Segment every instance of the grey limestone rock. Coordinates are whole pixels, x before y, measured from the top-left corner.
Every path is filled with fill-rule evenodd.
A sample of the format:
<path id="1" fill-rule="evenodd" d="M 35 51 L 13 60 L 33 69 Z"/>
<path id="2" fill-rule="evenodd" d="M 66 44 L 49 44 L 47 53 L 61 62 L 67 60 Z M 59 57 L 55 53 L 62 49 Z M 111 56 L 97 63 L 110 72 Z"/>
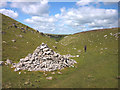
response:
<path id="1" fill-rule="evenodd" d="M 16 69 L 14 71 L 24 70 L 33 71 L 52 71 L 64 69 L 65 67 L 69 67 L 75 65 L 73 64 L 77 63 L 75 60 L 69 59 L 70 55 L 66 56 L 60 55 L 60 54 L 55 52 L 47 46 L 47 44 L 42 43 L 41 45 L 37 47 L 33 53 L 34 54 L 29 54 L 24 58 L 20 59 L 20 61 L 16 64 L 15 64 L 11 67 Z M 49 79 L 48 77 L 47 79 Z"/>

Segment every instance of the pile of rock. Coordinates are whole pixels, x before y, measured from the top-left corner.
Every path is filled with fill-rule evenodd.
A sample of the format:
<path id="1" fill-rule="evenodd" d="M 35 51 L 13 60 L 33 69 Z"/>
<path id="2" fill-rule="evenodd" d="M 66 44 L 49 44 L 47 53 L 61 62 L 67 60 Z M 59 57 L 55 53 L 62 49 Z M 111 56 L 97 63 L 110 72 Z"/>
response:
<path id="1" fill-rule="evenodd" d="M 65 68 L 66 67 L 74 67 L 73 64 L 78 62 L 74 61 L 76 60 L 70 59 L 67 57 L 62 56 L 64 55 L 60 55 L 60 54 L 55 52 L 47 46 L 47 44 L 42 43 L 41 45 L 37 47 L 35 51 L 34 50 L 33 54 L 27 54 L 29 55 L 24 58 L 20 59 L 19 63 L 14 63 L 12 64 L 12 68 L 15 68 L 14 72 L 15 71 L 23 70 L 34 71 L 53 71 L 58 69 L 60 70 Z"/>

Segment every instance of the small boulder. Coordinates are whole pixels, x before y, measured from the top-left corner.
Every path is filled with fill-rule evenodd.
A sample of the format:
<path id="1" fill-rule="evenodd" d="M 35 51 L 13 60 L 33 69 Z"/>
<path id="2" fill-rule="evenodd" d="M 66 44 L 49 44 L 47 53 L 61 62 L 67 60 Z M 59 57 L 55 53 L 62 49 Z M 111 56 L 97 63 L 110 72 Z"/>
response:
<path id="1" fill-rule="evenodd" d="M 12 65 L 12 61 L 8 59 L 7 58 L 6 63 L 10 65 L 11 63 Z"/>
<path id="2" fill-rule="evenodd" d="M 21 74 L 21 72 L 18 73 Z"/>
<path id="3" fill-rule="evenodd" d="M 55 74 L 55 72 L 50 73 L 53 74 Z"/>
<path id="4" fill-rule="evenodd" d="M 26 72 L 23 73 L 26 74 Z"/>
<path id="5" fill-rule="evenodd" d="M 56 45 L 55 47 L 54 45 L 53 48 L 57 49 Z"/>
<path id="6" fill-rule="evenodd" d="M 80 55 L 76 55 L 76 57 L 80 57 Z"/>
<path id="7" fill-rule="evenodd" d="M 104 35 L 104 37 L 107 37 L 107 35 Z"/>
<path id="8" fill-rule="evenodd" d="M 81 52 L 81 50 L 78 50 L 78 52 Z"/>
<path id="9" fill-rule="evenodd" d="M 60 72 L 58 72 L 58 74 L 63 74 Z"/>
<path id="10" fill-rule="evenodd" d="M 24 36 L 20 35 L 18 36 L 22 38 Z"/>
<path id="11" fill-rule="evenodd" d="M 43 74 L 46 76 L 47 76 L 47 74 Z"/>
<path id="12" fill-rule="evenodd" d="M 5 41 L 3 41 L 3 43 L 8 43 Z"/>
<path id="13" fill-rule="evenodd" d="M 50 80 L 54 79 L 51 77 L 46 77 L 46 79 Z"/>
<path id="14" fill-rule="evenodd" d="M 120 79 L 120 76 L 117 76 L 117 79 Z"/>
<path id="15" fill-rule="evenodd" d="M 3 65 L 4 62 L 2 61 L 0 61 L 0 65 Z"/>
<path id="16" fill-rule="evenodd" d="M 14 72 L 15 70 L 15 72 L 21 70 L 20 68 L 15 68 Z"/>
<path id="17" fill-rule="evenodd" d="M 28 85 L 30 83 L 26 81 L 24 84 L 24 85 Z"/>
<path id="18" fill-rule="evenodd" d="M 76 48 L 72 48 L 75 50 L 76 50 Z"/>
<path id="19" fill-rule="evenodd" d="M 15 42 L 17 41 L 13 39 L 13 40 L 10 41 Z"/>

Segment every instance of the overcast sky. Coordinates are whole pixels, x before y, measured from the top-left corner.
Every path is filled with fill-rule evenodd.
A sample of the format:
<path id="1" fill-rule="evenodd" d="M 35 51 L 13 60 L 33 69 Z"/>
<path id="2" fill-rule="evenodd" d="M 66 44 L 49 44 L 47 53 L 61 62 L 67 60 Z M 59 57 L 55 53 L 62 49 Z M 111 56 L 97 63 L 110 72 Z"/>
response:
<path id="1" fill-rule="evenodd" d="M 118 25 L 118 3 L 112 2 L 90 2 L 87 0 L 88 2 L 83 2 L 83 0 L 75 2 L 49 2 L 45 0 L 40 1 L 42 2 L 1 2 L 0 5 L 0 13 L 2 13 L 12 18 L 16 19 L 16 20 L 25 24 L 44 33 L 61 34 L 71 34 L 83 31 L 86 31 L 96 29 L 108 28 L 117 27 Z"/>

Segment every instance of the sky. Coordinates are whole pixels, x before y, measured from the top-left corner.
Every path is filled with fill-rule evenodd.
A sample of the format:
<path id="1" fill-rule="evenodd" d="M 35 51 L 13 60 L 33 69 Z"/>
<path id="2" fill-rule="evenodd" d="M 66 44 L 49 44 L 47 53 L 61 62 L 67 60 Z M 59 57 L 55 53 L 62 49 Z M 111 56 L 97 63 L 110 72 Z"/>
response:
<path id="1" fill-rule="evenodd" d="M 44 33 L 59 34 L 70 34 L 86 31 L 97 29 L 110 28 L 118 27 L 118 3 L 116 2 L 91 2 L 88 0 L 85 2 L 82 0 L 75 2 L 49 2 L 45 0 L 41 0 L 40 2 L 1 2 L 0 5 L 0 13 L 4 14 L 20 22 Z"/>

